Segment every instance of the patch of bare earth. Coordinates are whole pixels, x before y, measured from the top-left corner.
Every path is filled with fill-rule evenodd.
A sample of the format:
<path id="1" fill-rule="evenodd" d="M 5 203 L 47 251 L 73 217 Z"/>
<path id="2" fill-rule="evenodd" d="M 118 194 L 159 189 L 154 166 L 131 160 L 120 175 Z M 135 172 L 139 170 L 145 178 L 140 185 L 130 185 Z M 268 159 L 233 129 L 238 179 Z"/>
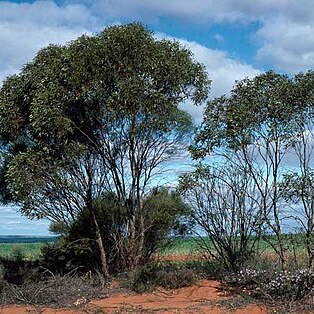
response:
<path id="1" fill-rule="evenodd" d="M 251 304 L 238 308 L 229 309 L 228 302 L 232 305 L 234 296 L 220 283 L 216 281 L 206 280 L 201 280 L 194 285 L 189 287 L 171 290 L 159 289 L 152 293 L 136 294 L 128 294 L 126 293 L 114 294 L 108 297 L 86 303 L 82 300 L 77 302 L 76 307 L 74 304 L 72 309 L 57 309 L 34 307 L 6 306 L 1 309 L 0 313 L 15 314 L 21 314 L 25 313 L 32 314 L 42 313 L 46 314 L 97 313 L 106 313 L 110 314 L 129 313 L 140 313 L 187 314 L 192 313 L 205 314 L 209 313 L 214 314 L 232 313 L 239 314 L 265 314 L 271 312 L 265 308 L 258 305 Z"/>
<path id="2" fill-rule="evenodd" d="M 110 314 L 139 313 L 178 314 L 241 314 L 266 314 L 272 312 L 265 307 L 260 305 L 243 303 L 242 301 L 233 290 L 214 280 L 201 280 L 189 287 L 170 290 L 162 289 L 158 289 L 151 293 L 136 294 L 124 293 L 113 293 L 107 297 L 87 302 L 83 298 L 77 300 L 71 309 L 58 309 L 29 306 L 21 306 L 13 305 L 0 308 L 0 313 L 11 314 L 94 314 L 103 313 Z M 159 256 L 155 259 L 174 262 L 209 259 L 203 254 L 178 254 Z M 115 281 L 109 285 L 109 290 L 116 291 L 116 287 L 120 285 Z"/>

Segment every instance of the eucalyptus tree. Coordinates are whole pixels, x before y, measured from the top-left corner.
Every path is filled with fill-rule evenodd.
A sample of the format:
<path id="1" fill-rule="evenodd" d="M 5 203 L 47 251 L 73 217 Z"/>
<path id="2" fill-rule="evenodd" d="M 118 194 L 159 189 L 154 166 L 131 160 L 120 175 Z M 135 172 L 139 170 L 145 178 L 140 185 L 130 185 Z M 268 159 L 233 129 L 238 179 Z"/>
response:
<path id="1" fill-rule="evenodd" d="M 282 197 L 291 207 L 294 219 L 298 226 L 297 230 L 300 234 L 299 240 L 304 240 L 302 244 L 306 249 L 308 257 L 308 266 L 311 272 L 314 266 L 314 157 L 314 105 L 314 72 L 310 72 L 297 74 L 295 78 L 297 85 L 296 93 L 298 104 L 298 110 L 296 110 L 294 118 L 291 122 L 295 127 L 296 131 L 293 136 L 293 146 L 291 149 L 291 154 L 295 163 L 293 169 L 285 174 L 280 185 L 280 192 Z"/>
<path id="2" fill-rule="evenodd" d="M 199 231 L 210 239 L 210 244 L 206 241 L 201 244 L 209 254 L 221 261 L 227 268 L 236 271 L 242 268 L 244 263 L 252 257 L 254 253 L 256 240 L 258 241 L 263 220 L 257 188 L 254 181 L 246 169 L 239 168 L 229 162 L 214 166 L 209 166 L 199 165 L 194 171 L 182 175 L 179 182 L 179 189 L 187 203 L 190 206 L 192 219 L 196 224 Z"/>
<path id="3" fill-rule="evenodd" d="M 79 211 L 86 207 L 90 210 L 101 255 L 103 273 L 107 276 L 109 272 L 106 259 L 106 244 L 102 240 L 93 202 L 108 192 L 113 192 L 127 209 L 123 231 L 127 244 L 130 269 L 141 261 L 145 232 L 143 197 L 149 189 L 151 180 L 160 164 L 178 154 L 186 144 L 187 135 L 191 129 L 191 117 L 178 109 L 178 105 L 188 99 L 195 105 L 200 104 L 206 99 L 210 83 L 204 67 L 193 59 L 191 52 L 175 41 L 156 40 L 151 32 L 140 24 L 134 23 L 123 26 L 112 26 L 93 36 L 85 35 L 63 46 L 52 45 L 39 51 L 33 60 L 24 66 L 20 73 L 5 80 L 0 92 L 0 133 L 8 148 L 22 137 L 26 144 L 22 149 L 12 154 L 6 172 L 6 182 L 13 196 L 13 201 L 21 204 L 21 211 L 28 216 L 73 220 Z"/>
<path id="4" fill-rule="evenodd" d="M 285 254 L 286 248 L 282 233 L 282 203 L 279 191 L 279 183 L 284 170 L 284 160 L 295 141 L 294 135 L 298 129 L 293 120 L 302 107 L 302 102 L 299 97 L 298 79 L 272 72 L 268 72 L 251 79 L 245 79 L 236 83 L 229 97 L 223 96 L 210 101 L 207 106 L 204 115 L 203 123 L 195 138 L 195 145 L 190 149 L 195 158 L 201 158 L 214 151 L 230 159 L 234 163 L 249 172 L 255 183 L 259 194 L 262 198 L 261 207 L 265 224 L 270 231 L 277 237 L 276 245 L 271 243 L 279 257 L 282 268 L 285 268 L 286 258 Z"/>

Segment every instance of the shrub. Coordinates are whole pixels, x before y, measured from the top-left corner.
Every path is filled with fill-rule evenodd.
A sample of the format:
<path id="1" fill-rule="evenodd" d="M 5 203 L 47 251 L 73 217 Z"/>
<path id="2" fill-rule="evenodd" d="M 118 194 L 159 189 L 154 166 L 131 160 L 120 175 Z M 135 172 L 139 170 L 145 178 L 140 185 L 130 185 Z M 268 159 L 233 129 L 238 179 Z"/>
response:
<path id="1" fill-rule="evenodd" d="M 159 264 L 151 263 L 144 266 L 139 267 L 132 272 L 131 276 L 127 279 L 126 286 L 130 289 L 138 293 L 140 293 L 154 290 L 158 286 L 168 289 L 174 289 L 182 287 L 190 286 L 195 282 L 198 277 L 197 272 L 193 269 L 180 265 L 176 265 L 171 263 L 167 264 Z"/>
<path id="2" fill-rule="evenodd" d="M 42 251 L 43 259 L 42 257 L 41 265 L 49 270 L 54 273 L 64 274 L 75 271 L 78 273 L 83 274 L 91 270 L 97 270 L 98 266 L 98 260 L 97 256 L 98 252 L 96 246 L 91 239 L 81 239 L 74 241 L 69 241 L 69 239 L 61 239 L 55 243 L 43 246 Z"/>
<path id="3" fill-rule="evenodd" d="M 0 257 L 0 304 L 30 304 L 54 306 L 73 306 L 77 300 L 79 303 L 100 296 L 101 290 L 103 283 L 102 278 L 93 274 L 88 273 L 83 276 L 79 276 L 75 268 L 72 267 L 72 273 L 69 272 L 70 266 L 64 266 L 67 270 L 67 275 L 56 275 L 50 270 L 44 267 L 45 263 L 41 261 L 27 261 L 19 249 L 14 254 L 9 257 Z M 65 261 L 69 261 L 66 256 L 64 261 L 60 258 L 62 255 L 58 254 L 59 260 L 56 260 L 54 255 L 51 255 L 49 267 L 53 269 L 53 262 L 61 263 Z M 49 253 L 53 253 L 56 248 L 57 244 L 45 246 L 47 259 Z M 62 252 L 66 255 L 66 248 L 62 247 Z M 62 268 L 59 264 L 58 268 Z M 83 272 L 80 268 L 82 274 Z"/>
<path id="4" fill-rule="evenodd" d="M 48 276 L 39 280 L 34 280 L 34 278 L 29 278 L 20 285 L 11 284 L 3 281 L 3 283 L 0 300 L 0 304 L 30 304 L 50 306 L 55 307 L 78 306 L 89 301 L 90 299 L 99 297 L 103 292 L 101 288 L 101 279 L 97 276 L 78 276 L 74 274 L 62 276 L 58 275 Z"/>
<path id="5" fill-rule="evenodd" d="M 308 269 L 292 269 L 289 271 L 284 271 L 280 270 L 280 265 L 273 264 L 271 261 L 263 260 L 247 266 L 235 273 L 230 273 L 223 279 L 230 285 L 242 286 L 252 296 L 256 298 L 272 301 L 296 301 L 301 300 L 314 293 L 314 273 L 309 271 Z"/>
<path id="6" fill-rule="evenodd" d="M 177 193 L 172 192 L 165 188 L 156 188 L 143 201 L 143 217 L 136 216 L 135 219 L 136 228 L 135 232 L 140 231 L 139 225 L 143 223 L 145 227 L 142 251 L 140 250 L 139 237 L 132 239 L 130 235 L 129 227 L 126 220 L 127 214 L 127 209 L 118 199 L 116 195 L 112 193 L 108 193 L 101 198 L 95 200 L 96 214 L 103 242 L 110 274 L 114 275 L 131 270 L 135 266 L 141 266 L 149 262 L 152 255 L 169 241 L 168 235 L 171 234 L 185 233 L 185 221 L 181 218 L 188 213 L 188 208 Z M 100 257 L 98 246 L 95 240 L 95 230 L 88 210 L 83 210 L 69 228 L 61 224 L 54 224 L 50 229 L 58 233 L 62 232 L 62 237 L 53 245 L 47 246 L 43 248 L 42 253 L 44 257 L 44 265 L 51 270 L 57 272 L 65 273 L 79 267 L 84 272 L 91 270 L 94 271 L 101 268 L 99 263 Z"/>
<path id="7" fill-rule="evenodd" d="M 28 261 L 24 259 L 21 255 L 19 255 L 15 257 L 1 257 L 0 259 L 1 271 L 1 278 L 6 281 L 13 284 L 22 284 L 28 277 L 32 276 L 33 273 L 38 266 L 39 262 L 37 261 Z"/>
<path id="8" fill-rule="evenodd" d="M 254 180 L 248 176 L 247 170 L 227 162 L 219 166 L 206 166 L 201 164 L 197 166 L 193 172 L 189 172 L 182 175 L 179 182 L 179 191 L 181 191 L 183 198 L 188 201 L 191 207 L 191 220 L 196 226 L 195 230 L 205 235 L 211 241 L 202 241 L 201 236 L 199 242 L 202 250 L 205 249 L 209 256 L 222 262 L 226 268 L 236 272 L 243 267 L 248 259 L 253 258 L 255 253 L 254 247 L 259 238 L 262 222 L 262 214 L 258 203 L 252 201 L 251 193 L 258 193 Z"/>
<path id="9" fill-rule="evenodd" d="M 256 289 L 259 294 L 271 296 L 272 299 L 287 300 L 300 300 L 314 293 L 314 273 L 310 272 L 306 269 L 302 269 L 292 272 L 279 272 L 275 274 L 276 276 L 265 283 L 260 284 Z"/>
<path id="10" fill-rule="evenodd" d="M 192 285 L 196 281 L 197 277 L 196 273 L 193 270 L 186 268 L 175 267 L 171 269 L 161 269 L 158 273 L 157 280 L 157 284 L 167 289 L 175 289 Z"/>
<path id="11" fill-rule="evenodd" d="M 138 267 L 134 269 L 129 278 L 126 280 L 125 285 L 128 288 L 138 293 L 148 292 L 153 291 L 156 285 L 157 275 L 157 269 L 156 265 L 150 264 L 147 265 Z"/>

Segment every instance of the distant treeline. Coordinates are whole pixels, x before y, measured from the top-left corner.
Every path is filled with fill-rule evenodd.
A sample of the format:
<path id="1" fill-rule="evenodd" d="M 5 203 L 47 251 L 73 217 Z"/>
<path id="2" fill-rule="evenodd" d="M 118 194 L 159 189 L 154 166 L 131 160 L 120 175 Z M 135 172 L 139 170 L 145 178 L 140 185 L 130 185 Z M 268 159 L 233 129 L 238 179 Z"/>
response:
<path id="1" fill-rule="evenodd" d="M 50 242 L 54 242 L 58 239 L 57 238 L 56 236 L 24 236 L 10 235 L 8 236 L 4 235 L 0 235 L 0 243 L 35 243 Z"/>

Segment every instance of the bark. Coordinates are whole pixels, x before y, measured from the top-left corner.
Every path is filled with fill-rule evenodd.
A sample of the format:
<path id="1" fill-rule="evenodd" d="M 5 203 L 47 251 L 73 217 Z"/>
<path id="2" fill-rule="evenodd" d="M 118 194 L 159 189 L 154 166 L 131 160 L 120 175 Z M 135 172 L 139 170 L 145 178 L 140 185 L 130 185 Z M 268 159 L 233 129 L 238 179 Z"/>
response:
<path id="1" fill-rule="evenodd" d="M 94 208 L 92 208 L 91 211 L 92 218 L 95 230 L 95 235 L 97 244 L 99 249 L 100 255 L 101 270 L 105 278 L 108 278 L 109 276 L 109 271 L 108 266 L 106 253 L 104 248 L 103 241 L 98 223 L 95 212 Z"/>
<path id="2" fill-rule="evenodd" d="M 139 229 L 140 227 L 139 233 L 138 246 L 137 251 L 134 262 L 135 266 L 139 265 L 139 264 L 143 257 L 144 246 L 145 236 L 145 231 L 144 214 L 141 208 L 140 218 L 139 216 L 140 220 Z"/>
<path id="3" fill-rule="evenodd" d="M 105 278 L 109 278 L 109 272 L 106 253 L 104 247 L 103 239 L 102 238 L 100 228 L 97 219 L 96 215 L 96 211 L 93 200 L 92 189 L 92 185 L 93 179 L 91 167 L 87 167 L 88 184 L 86 194 L 86 203 L 87 207 L 89 210 L 91 215 L 91 219 L 95 229 L 95 239 L 99 249 L 100 255 L 100 261 L 102 274 L 103 274 Z"/>

